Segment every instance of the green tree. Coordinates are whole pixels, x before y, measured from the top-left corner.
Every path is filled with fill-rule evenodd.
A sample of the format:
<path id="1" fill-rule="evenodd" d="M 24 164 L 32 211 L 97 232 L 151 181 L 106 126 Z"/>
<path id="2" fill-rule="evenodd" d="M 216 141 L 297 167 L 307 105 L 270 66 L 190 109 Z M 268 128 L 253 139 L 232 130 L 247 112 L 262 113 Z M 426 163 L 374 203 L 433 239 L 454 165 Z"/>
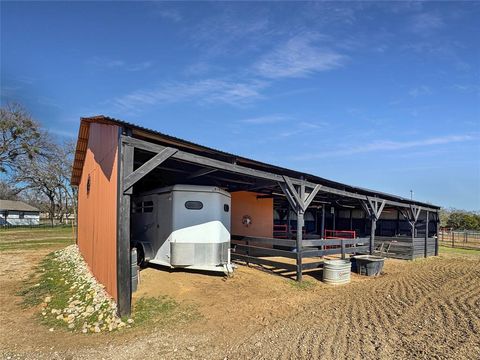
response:
<path id="1" fill-rule="evenodd" d="M 455 230 L 480 230 L 480 215 L 477 213 L 458 210 L 452 210 L 448 215 L 446 222 L 446 226 Z"/>

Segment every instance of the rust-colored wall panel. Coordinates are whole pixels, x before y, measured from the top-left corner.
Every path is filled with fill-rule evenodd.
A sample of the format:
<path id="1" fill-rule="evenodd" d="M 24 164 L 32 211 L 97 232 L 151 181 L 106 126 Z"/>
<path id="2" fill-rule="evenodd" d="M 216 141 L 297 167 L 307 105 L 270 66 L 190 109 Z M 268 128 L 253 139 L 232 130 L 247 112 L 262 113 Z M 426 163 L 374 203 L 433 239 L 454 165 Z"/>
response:
<path id="1" fill-rule="evenodd" d="M 112 297 L 117 298 L 117 266 L 116 262 L 117 256 L 116 242 L 117 236 L 117 193 L 118 181 L 117 177 L 118 147 L 119 126 L 91 123 L 89 131 L 88 145 L 78 192 L 78 246 L 83 256 L 97 280 L 105 286 L 106 290 Z M 89 182 L 89 191 L 87 191 L 88 184 Z"/>
<path id="2" fill-rule="evenodd" d="M 269 198 L 257 199 L 257 195 L 262 195 L 252 192 L 243 191 L 231 193 L 231 205 L 232 209 L 231 222 L 232 234 L 246 236 L 273 237 L 273 199 Z M 242 222 L 243 216 L 249 216 L 253 222 L 249 226 L 245 226 Z"/>

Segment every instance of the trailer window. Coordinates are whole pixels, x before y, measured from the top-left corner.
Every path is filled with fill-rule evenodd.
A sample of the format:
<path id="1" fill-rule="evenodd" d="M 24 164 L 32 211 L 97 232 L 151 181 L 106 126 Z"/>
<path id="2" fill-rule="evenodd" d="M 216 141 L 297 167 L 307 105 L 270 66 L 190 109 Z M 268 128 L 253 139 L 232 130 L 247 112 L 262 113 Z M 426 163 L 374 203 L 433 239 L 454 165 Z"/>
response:
<path id="1" fill-rule="evenodd" d="M 143 211 L 144 213 L 148 213 L 153 212 L 153 201 L 145 201 L 143 204 Z"/>
<path id="2" fill-rule="evenodd" d="M 153 212 L 153 201 L 147 201 L 141 202 L 143 201 L 137 201 L 139 202 L 135 202 L 132 211 L 133 209 L 133 213 L 149 213 Z"/>
<path id="3" fill-rule="evenodd" d="M 189 201 L 185 202 L 185 207 L 190 210 L 199 210 L 203 208 L 203 203 L 199 201 Z"/>
<path id="4" fill-rule="evenodd" d="M 224 210 L 225 212 L 229 212 L 229 205 L 228 204 L 224 204 Z"/>

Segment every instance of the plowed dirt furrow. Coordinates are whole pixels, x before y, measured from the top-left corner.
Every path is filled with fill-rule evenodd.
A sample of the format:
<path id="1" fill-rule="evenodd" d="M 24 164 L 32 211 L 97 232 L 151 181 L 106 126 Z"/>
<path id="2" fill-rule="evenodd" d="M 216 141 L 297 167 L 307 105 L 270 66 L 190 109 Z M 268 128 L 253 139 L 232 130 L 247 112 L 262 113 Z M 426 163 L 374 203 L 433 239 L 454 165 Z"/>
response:
<path id="1" fill-rule="evenodd" d="M 368 359 L 414 358 L 425 359 L 436 358 L 440 359 L 457 358 L 458 354 L 463 354 L 460 358 L 473 359 L 479 350 L 480 312 L 479 308 L 480 288 L 478 262 L 461 259 L 453 259 L 449 261 L 440 258 L 404 263 L 398 268 L 388 272 L 388 276 L 372 279 L 371 284 L 367 282 L 353 283 L 337 289 L 329 299 L 321 304 L 321 293 L 318 302 L 314 299 L 304 311 L 294 316 L 288 317 L 269 330 L 276 335 L 269 339 L 268 347 L 263 348 L 261 354 L 249 353 L 252 358 L 287 359 Z M 237 358 L 241 352 L 232 351 L 232 358 Z M 323 309 L 312 317 L 313 309 Z M 261 337 L 254 337 L 257 342 L 264 342 Z M 252 349 L 253 343 L 243 347 Z M 467 350 L 470 345 L 471 351 Z"/>

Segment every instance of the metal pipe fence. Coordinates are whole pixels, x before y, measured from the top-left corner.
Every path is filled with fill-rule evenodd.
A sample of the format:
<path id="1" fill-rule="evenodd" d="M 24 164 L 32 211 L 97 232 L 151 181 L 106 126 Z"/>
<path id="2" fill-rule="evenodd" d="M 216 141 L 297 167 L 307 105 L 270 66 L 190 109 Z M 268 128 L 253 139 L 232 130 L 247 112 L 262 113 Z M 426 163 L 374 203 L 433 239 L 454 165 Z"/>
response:
<path id="1" fill-rule="evenodd" d="M 452 247 L 462 248 L 467 249 L 476 249 L 480 250 L 480 232 L 476 231 L 467 231 L 469 230 L 461 231 L 457 231 L 441 230 L 439 236 L 439 244 L 443 246 Z"/>

